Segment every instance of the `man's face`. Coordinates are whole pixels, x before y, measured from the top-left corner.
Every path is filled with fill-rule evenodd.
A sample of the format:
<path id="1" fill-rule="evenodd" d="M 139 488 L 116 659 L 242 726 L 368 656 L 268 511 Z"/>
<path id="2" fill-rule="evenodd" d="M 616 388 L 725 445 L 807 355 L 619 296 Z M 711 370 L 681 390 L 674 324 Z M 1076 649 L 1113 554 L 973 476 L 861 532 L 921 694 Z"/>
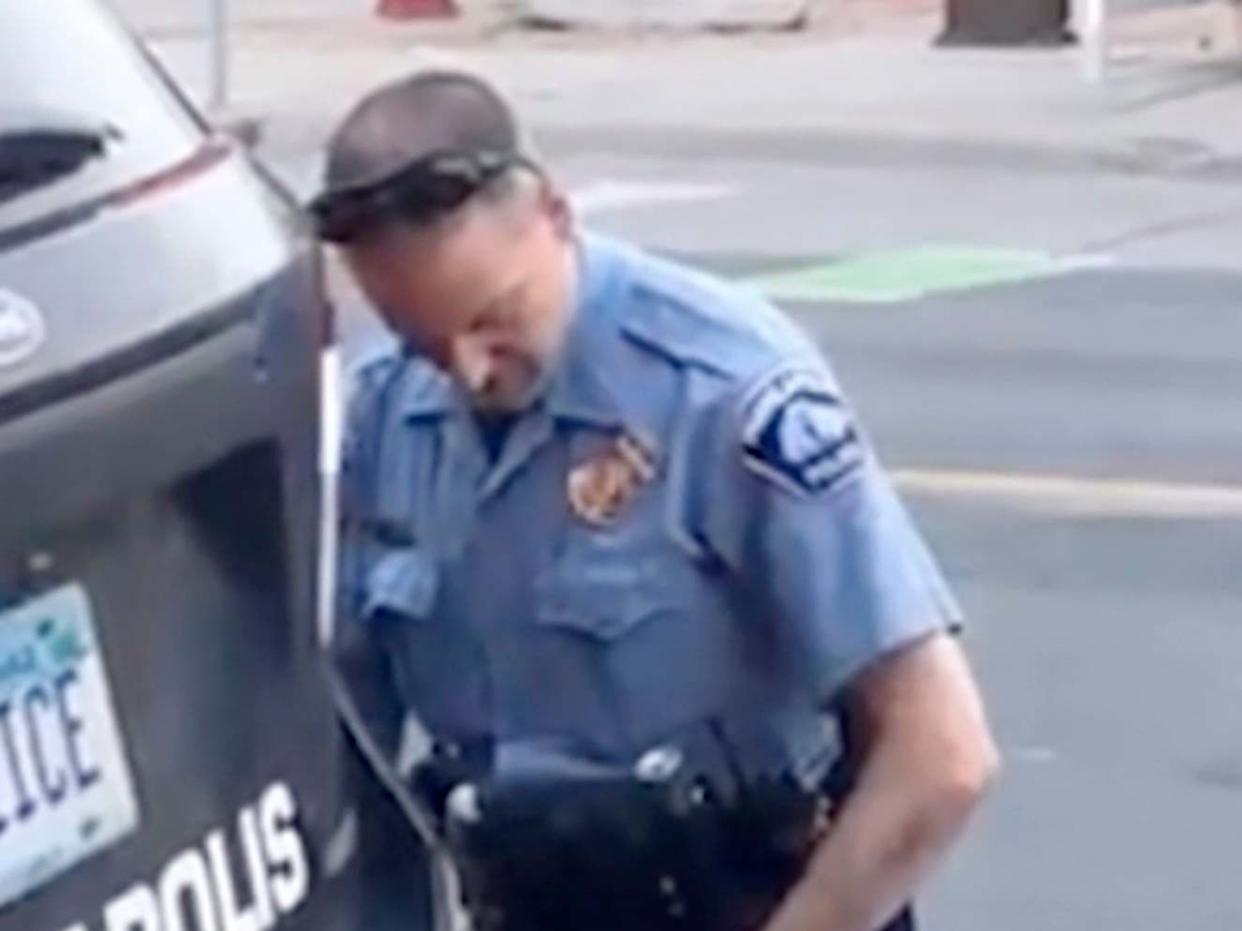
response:
<path id="1" fill-rule="evenodd" d="M 561 348 L 571 313 L 573 273 L 566 207 L 549 192 L 516 193 L 514 204 L 473 203 L 434 226 L 420 230 L 394 229 L 346 248 L 345 259 L 361 288 L 389 326 L 406 344 L 454 378 L 480 413 L 520 412 L 534 400 Z"/>

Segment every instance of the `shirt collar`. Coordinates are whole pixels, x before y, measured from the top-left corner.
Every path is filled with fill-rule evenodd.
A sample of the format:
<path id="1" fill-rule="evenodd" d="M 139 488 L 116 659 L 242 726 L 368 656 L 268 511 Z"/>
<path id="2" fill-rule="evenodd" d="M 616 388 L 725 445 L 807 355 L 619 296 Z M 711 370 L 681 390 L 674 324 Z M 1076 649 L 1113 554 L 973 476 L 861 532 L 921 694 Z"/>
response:
<path id="1" fill-rule="evenodd" d="M 626 426 L 624 411 L 624 387 L 615 370 L 618 357 L 617 296 L 625 281 L 625 255 L 619 246 L 601 237 L 583 233 L 577 241 L 578 269 L 578 299 L 560 365 L 553 373 L 545 397 L 546 407 L 554 418 L 606 428 Z"/>
<path id="2" fill-rule="evenodd" d="M 458 405 L 457 392 L 450 378 L 406 348 L 401 348 L 401 353 L 407 373 L 401 391 L 400 408 L 407 419 L 418 419 L 441 416 L 450 412 Z"/>

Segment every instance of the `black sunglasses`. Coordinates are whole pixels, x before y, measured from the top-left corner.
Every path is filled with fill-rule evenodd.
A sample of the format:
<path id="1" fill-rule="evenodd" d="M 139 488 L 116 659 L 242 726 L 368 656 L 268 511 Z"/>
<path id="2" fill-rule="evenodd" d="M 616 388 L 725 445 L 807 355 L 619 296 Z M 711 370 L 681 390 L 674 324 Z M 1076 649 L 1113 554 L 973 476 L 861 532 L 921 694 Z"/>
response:
<path id="1" fill-rule="evenodd" d="M 417 224 L 426 223 L 457 209 L 490 184 L 514 167 L 525 167 L 539 174 L 538 166 L 521 154 L 466 150 L 437 152 L 419 157 L 391 174 L 377 180 L 322 193 L 309 204 L 308 209 L 317 239 L 336 244 L 350 243 L 378 225 L 395 220 Z"/>

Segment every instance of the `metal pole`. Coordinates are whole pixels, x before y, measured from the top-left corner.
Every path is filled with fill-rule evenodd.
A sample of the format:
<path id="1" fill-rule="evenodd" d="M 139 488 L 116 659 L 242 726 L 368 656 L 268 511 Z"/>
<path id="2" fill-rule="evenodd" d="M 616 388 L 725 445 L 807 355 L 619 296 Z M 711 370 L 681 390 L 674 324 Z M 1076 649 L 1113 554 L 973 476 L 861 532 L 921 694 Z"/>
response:
<path id="1" fill-rule="evenodd" d="M 227 105 L 229 98 L 229 17 L 228 0 L 208 0 L 208 48 L 210 81 L 209 102 L 210 109 L 219 111 Z"/>
<path id="2" fill-rule="evenodd" d="M 1079 7 L 1079 29 L 1084 61 L 1084 69 L 1086 80 L 1092 84 L 1100 84 L 1106 76 L 1107 62 L 1109 53 L 1108 14 L 1107 0 L 1081 0 Z"/>

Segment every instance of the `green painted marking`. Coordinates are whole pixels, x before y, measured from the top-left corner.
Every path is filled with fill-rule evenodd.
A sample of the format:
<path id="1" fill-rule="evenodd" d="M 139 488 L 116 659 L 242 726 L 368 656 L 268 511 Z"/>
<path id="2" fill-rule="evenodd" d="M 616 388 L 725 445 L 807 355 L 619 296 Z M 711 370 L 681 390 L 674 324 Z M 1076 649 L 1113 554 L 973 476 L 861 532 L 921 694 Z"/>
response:
<path id="1" fill-rule="evenodd" d="M 1070 267 L 1064 261 L 1042 252 L 961 247 L 922 246 L 913 248 L 879 251 L 764 275 L 749 281 L 773 299 L 806 302 L 892 303 L 914 300 L 927 295 L 1030 280 L 1055 275 Z"/>

